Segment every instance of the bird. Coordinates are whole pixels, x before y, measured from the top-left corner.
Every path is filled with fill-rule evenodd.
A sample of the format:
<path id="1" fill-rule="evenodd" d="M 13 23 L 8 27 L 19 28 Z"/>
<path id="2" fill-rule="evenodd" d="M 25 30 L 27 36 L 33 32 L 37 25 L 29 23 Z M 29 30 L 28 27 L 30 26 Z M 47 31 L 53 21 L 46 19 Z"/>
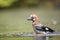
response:
<path id="1" fill-rule="evenodd" d="M 41 23 L 38 17 L 35 13 L 32 13 L 27 19 L 28 21 L 32 21 L 32 23 L 33 29 L 36 34 L 42 34 L 51 33 L 56 32 L 54 30 L 42 24 Z"/>

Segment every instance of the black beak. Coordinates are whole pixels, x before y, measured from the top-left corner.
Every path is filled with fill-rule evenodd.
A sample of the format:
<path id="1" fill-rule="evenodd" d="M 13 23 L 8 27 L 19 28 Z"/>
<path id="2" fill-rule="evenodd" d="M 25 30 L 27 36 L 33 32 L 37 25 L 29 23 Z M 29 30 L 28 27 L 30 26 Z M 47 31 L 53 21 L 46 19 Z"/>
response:
<path id="1" fill-rule="evenodd" d="M 34 22 L 33 18 L 34 19 L 33 17 L 26 19 L 29 21 L 33 21 Z"/>
<path id="2" fill-rule="evenodd" d="M 33 20 L 31 19 L 26 19 L 29 20 Z"/>
<path id="3" fill-rule="evenodd" d="M 32 20 L 32 18 L 28 18 L 27 20 Z"/>

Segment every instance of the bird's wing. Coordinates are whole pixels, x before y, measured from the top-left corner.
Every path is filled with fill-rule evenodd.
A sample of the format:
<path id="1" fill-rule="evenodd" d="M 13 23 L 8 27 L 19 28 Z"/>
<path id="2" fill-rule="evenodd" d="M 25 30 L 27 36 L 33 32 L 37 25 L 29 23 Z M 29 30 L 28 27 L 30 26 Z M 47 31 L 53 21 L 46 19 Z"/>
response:
<path id="1" fill-rule="evenodd" d="M 45 26 L 40 27 L 38 26 L 34 27 L 36 28 L 36 30 L 40 31 L 49 32 L 53 32 L 55 31 L 50 28 Z"/>

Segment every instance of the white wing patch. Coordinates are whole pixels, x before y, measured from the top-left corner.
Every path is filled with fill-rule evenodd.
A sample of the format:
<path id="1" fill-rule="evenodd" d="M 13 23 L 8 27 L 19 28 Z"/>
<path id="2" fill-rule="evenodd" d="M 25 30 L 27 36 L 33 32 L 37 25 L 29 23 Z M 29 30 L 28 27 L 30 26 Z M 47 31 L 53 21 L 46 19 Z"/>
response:
<path id="1" fill-rule="evenodd" d="M 48 30 L 50 29 L 46 28 L 44 29 Z"/>

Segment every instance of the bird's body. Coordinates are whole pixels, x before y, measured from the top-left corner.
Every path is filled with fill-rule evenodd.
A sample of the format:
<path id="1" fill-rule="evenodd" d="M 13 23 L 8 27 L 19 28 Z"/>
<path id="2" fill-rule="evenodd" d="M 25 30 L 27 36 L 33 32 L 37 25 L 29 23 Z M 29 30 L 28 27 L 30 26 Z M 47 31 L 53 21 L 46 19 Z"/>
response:
<path id="1" fill-rule="evenodd" d="M 36 34 L 40 34 L 43 33 L 43 34 L 48 32 L 49 33 L 53 33 L 54 31 L 54 30 L 48 27 L 41 24 L 38 17 L 34 14 L 32 14 L 31 13 L 30 18 L 27 19 L 32 21 L 33 30 L 34 30 Z"/>
<path id="2" fill-rule="evenodd" d="M 36 24 L 33 23 L 32 25 L 34 30 L 37 34 L 44 33 L 44 34 L 47 33 L 53 33 L 54 31 L 54 30 L 50 28 L 39 23 L 34 23 Z"/>

